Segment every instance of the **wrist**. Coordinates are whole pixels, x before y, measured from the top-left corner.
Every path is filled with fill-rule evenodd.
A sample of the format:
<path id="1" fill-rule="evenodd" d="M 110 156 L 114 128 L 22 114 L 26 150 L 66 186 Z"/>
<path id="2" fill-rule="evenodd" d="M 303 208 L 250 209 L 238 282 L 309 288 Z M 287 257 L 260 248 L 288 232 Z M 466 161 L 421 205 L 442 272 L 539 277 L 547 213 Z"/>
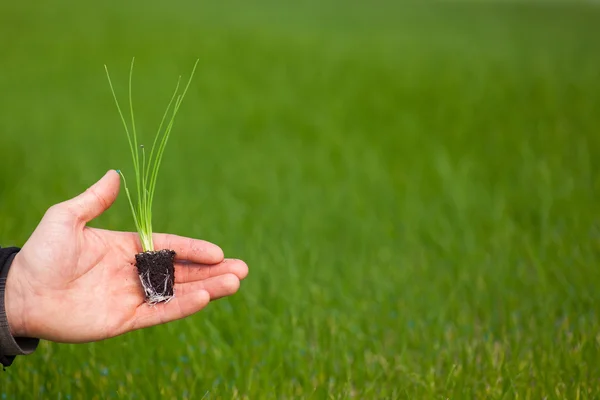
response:
<path id="1" fill-rule="evenodd" d="M 6 315 L 10 331 L 13 337 L 27 337 L 25 305 L 24 307 L 25 298 L 23 285 L 19 277 L 21 268 L 21 258 L 18 252 L 13 259 L 8 272 L 5 289 L 5 307 Z"/>

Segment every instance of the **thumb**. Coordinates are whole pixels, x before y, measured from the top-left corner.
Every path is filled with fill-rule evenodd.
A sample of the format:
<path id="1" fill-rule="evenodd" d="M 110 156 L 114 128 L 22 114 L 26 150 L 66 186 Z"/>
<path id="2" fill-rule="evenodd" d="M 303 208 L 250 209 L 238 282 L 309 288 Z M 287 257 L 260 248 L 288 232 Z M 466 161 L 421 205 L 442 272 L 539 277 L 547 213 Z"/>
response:
<path id="1" fill-rule="evenodd" d="M 110 170 L 98 181 L 84 192 L 70 200 L 66 202 L 71 210 L 79 217 L 82 222 L 88 222 L 99 216 L 109 208 L 113 204 L 117 197 L 120 185 L 120 175 L 114 170 Z"/>

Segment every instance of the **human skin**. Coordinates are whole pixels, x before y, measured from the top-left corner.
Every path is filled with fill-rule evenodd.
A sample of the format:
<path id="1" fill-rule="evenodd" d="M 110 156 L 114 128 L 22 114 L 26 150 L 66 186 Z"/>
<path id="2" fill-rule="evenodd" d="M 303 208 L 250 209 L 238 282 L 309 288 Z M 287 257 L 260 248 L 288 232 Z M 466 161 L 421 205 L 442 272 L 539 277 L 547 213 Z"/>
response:
<path id="1" fill-rule="evenodd" d="M 112 169 L 92 186 L 76 197 L 50 207 L 30 237 L 13 260 L 6 282 L 5 305 L 12 336 L 36 338 L 62 343 L 83 343 L 107 339 L 132 331 L 184 318 L 198 312 L 208 305 L 210 301 L 235 294 L 248 273 L 248 266 L 241 260 L 225 259 L 221 248 L 209 242 L 170 234 L 153 234 L 155 249 L 175 249 L 175 297 L 167 303 L 148 305 L 135 266 L 135 254 L 142 251 L 138 234 L 133 232 L 121 232 L 92 228 L 86 224 L 103 213 L 116 201 L 120 186 L 120 176 Z"/>

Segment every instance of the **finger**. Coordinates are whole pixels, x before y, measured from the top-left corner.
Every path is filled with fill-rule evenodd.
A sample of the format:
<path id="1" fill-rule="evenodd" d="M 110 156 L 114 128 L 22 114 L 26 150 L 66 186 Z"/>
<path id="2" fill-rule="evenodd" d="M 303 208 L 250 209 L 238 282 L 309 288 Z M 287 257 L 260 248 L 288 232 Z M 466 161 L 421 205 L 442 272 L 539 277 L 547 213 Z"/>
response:
<path id="1" fill-rule="evenodd" d="M 84 192 L 73 198 L 63 203 L 81 222 L 88 222 L 99 216 L 113 204 L 117 197 L 119 191 L 120 183 L 119 174 L 114 170 L 110 170 L 98 181 Z"/>
<path id="2" fill-rule="evenodd" d="M 202 240 L 194 239 L 171 234 L 155 234 L 153 238 L 156 249 L 168 249 L 176 251 L 176 260 L 182 260 L 189 261 L 200 264 L 216 264 L 224 261 L 224 253 L 220 247 L 212 243 Z"/>
<path id="3" fill-rule="evenodd" d="M 214 300 L 235 294 L 238 290 L 240 286 L 240 281 L 238 277 L 233 274 L 225 274 L 220 276 L 209 278 L 205 280 L 185 283 L 175 285 L 175 297 L 180 296 L 185 296 L 190 293 L 201 291 L 206 291 L 210 294 L 210 299 Z"/>
<path id="4" fill-rule="evenodd" d="M 184 283 L 198 281 L 227 274 L 234 274 L 239 280 L 243 280 L 248 275 L 248 267 L 244 261 L 235 259 L 225 259 L 220 263 L 212 265 L 198 264 L 176 263 L 175 266 L 175 283 Z"/>
<path id="5" fill-rule="evenodd" d="M 179 293 L 172 299 L 168 302 L 158 304 L 154 306 L 149 306 L 145 303 L 138 307 L 132 321 L 130 331 L 154 326 L 185 318 L 198 312 L 207 306 L 210 301 L 210 296 L 208 292 L 203 290 L 196 290 Z"/>

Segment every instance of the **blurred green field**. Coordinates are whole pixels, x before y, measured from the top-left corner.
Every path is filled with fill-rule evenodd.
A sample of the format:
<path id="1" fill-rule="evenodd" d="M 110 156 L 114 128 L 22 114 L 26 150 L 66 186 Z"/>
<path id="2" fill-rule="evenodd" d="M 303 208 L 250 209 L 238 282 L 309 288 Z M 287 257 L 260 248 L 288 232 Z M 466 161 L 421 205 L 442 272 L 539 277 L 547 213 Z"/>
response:
<path id="1" fill-rule="evenodd" d="M 265 1 L 208 3 L 179 0 L 171 2 L 5 2 L 0 5 L 0 245 L 22 245 L 48 207 L 78 194 L 113 167 L 131 175 L 130 152 L 103 72 L 105 62 L 121 95 L 125 95 L 129 62 L 135 55 L 134 93 L 140 130 L 150 141 L 179 74 L 187 76 L 196 58 L 201 60 L 165 153 L 155 199 L 155 230 L 207 239 L 220 245 L 227 256 L 246 260 L 251 272 L 237 296 L 216 302 L 192 318 L 94 344 L 60 345 L 43 342 L 36 354 L 20 358 L 0 376 L 0 399 L 48 398 L 73 399 L 388 398 L 551 398 L 580 399 L 600 397 L 600 8 L 581 4 L 430 3 L 309 1 L 294 5 Z M 124 191 L 115 205 L 92 225 L 114 230 L 134 230 Z"/>

